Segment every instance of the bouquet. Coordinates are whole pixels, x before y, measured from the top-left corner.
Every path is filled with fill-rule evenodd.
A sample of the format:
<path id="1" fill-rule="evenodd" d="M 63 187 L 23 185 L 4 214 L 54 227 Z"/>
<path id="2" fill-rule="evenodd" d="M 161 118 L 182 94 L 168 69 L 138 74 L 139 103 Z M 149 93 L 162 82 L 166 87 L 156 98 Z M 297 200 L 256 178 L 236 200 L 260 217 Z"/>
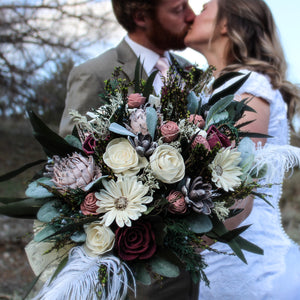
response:
<path id="1" fill-rule="evenodd" d="M 230 208 L 239 200 L 253 194 L 265 200 L 265 196 L 254 191 L 259 186 L 257 179 L 264 176 L 265 166 L 256 164 L 254 143 L 249 138 L 263 135 L 243 131 L 242 117 L 245 111 L 252 110 L 247 104 L 252 99 L 234 100 L 233 94 L 247 79 L 248 74 L 230 73 L 212 83 L 212 68 L 203 71 L 194 66 L 182 69 L 174 62 L 159 96 L 153 94 L 154 73 L 146 80 L 140 79 L 141 65 L 138 59 L 134 80 L 130 82 L 120 78 L 121 68 L 116 68 L 110 79 L 106 81 L 106 91 L 101 97 L 107 103 L 83 115 L 73 110 L 71 114 L 76 125 L 72 134 L 63 139 L 50 129 L 31 111 L 29 116 L 36 138 L 44 148 L 48 160 L 34 162 L 4 176 L 0 180 L 6 180 L 36 164 L 44 163 L 43 171 L 27 186 L 27 199 L 1 200 L 0 213 L 12 216 L 37 218 L 34 239 L 30 252 L 34 254 L 30 264 L 42 275 L 54 264 L 56 268 L 40 293 L 38 299 L 57 299 L 56 295 L 66 299 L 124 299 L 129 289 L 135 290 L 136 281 L 148 285 L 154 280 L 166 277 L 177 277 L 182 269 L 187 270 L 195 282 L 201 280 L 208 281 L 205 275 L 205 260 L 201 253 L 203 249 L 217 251 L 208 245 L 206 237 L 229 245 L 233 251 L 242 261 L 246 262 L 242 249 L 262 255 L 264 251 L 239 235 L 249 227 L 245 226 L 228 231 L 223 222 L 242 211 Z M 240 79 L 217 93 L 211 93 L 238 74 Z"/>

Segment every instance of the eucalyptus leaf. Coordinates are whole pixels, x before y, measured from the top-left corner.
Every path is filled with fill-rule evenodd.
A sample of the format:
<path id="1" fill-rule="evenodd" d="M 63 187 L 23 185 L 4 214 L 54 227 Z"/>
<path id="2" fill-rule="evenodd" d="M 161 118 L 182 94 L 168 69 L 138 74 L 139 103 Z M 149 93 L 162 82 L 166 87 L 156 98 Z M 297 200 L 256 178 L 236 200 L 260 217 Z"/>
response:
<path id="1" fill-rule="evenodd" d="M 45 188 L 38 183 L 42 183 L 45 185 L 52 187 L 54 186 L 54 184 L 49 177 L 43 177 L 29 184 L 25 192 L 26 196 L 32 198 L 42 198 L 51 197 L 54 195 L 51 193 Z"/>
<path id="2" fill-rule="evenodd" d="M 91 190 L 92 189 L 94 189 L 101 186 L 101 182 L 103 179 L 108 177 L 108 175 L 103 175 L 105 176 L 102 176 L 91 182 L 82 189 L 87 192 Z"/>
<path id="3" fill-rule="evenodd" d="M 45 240 L 49 237 L 55 234 L 56 231 L 55 230 L 52 226 L 48 225 L 45 225 L 47 226 L 40 231 L 34 236 L 34 241 L 37 242 L 41 242 Z"/>
<path id="4" fill-rule="evenodd" d="M 59 211 L 55 208 L 55 205 L 57 202 L 53 200 L 46 203 L 40 208 L 37 214 L 37 219 L 42 222 L 47 223 L 51 222 L 54 218 L 59 217 L 60 215 Z"/>
<path id="5" fill-rule="evenodd" d="M 157 125 L 157 121 L 158 119 L 156 110 L 152 107 L 147 107 L 146 110 L 146 119 L 148 131 L 152 138 L 153 140 L 155 136 L 155 133 Z"/>
<path id="6" fill-rule="evenodd" d="M 110 131 L 120 135 L 135 137 L 136 135 L 122 126 L 117 123 L 111 123 L 109 127 L 109 129 Z"/>
<path id="7" fill-rule="evenodd" d="M 70 237 L 72 241 L 74 241 L 76 243 L 82 243 L 86 241 L 86 233 L 84 232 L 75 232 L 74 235 L 73 233 L 71 237 Z"/>
<path id="8" fill-rule="evenodd" d="M 227 111 L 224 111 L 220 113 L 214 115 L 207 124 L 207 128 L 208 127 L 212 125 L 220 122 L 227 119 L 229 115 Z"/>
<path id="9" fill-rule="evenodd" d="M 253 166 L 254 158 L 255 157 L 253 153 L 252 155 L 250 155 L 241 161 L 240 165 L 241 169 L 242 167 L 243 175 L 240 177 L 242 181 L 244 181 L 248 175 L 249 177 L 250 175 L 248 173 L 252 167 Z"/>
<path id="10" fill-rule="evenodd" d="M 152 269 L 152 271 L 156 273 L 165 277 L 168 277 L 173 278 L 179 276 L 180 272 L 180 271 L 179 267 L 160 257 L 154 257 L 150 262 Z"/>
<path id="11" fill-rule="evenodd" d="M 216 103 L 209 109 L 208 114 L 206 120 L 206 129 L 208 128 L 208 124 L 210 124 L 212 118 L 216 115 L 224 111 L 227 107 L 233 100 L 233 95 L 229 95 L 221 99 Z"/>
<path id="12" fill-rule="evenodd" d="M 210 219 L 207 215 L 201 214 L 194 214 L 189 216 L 185 219 L 185 220 L 188 225 L 190 230 L 197 234 L 205 233 L 210 231 L 212 228 L 212 223 Z"/>
<path id="13" fill-rule="evenodd" d="M 195 91 L 192 91 L 188 94 L 187 99 L 187 110 L 192 114 L 196 114 L 198 110 L 199 104 L 199 99 L 194 92 Z"/>
<path id="14" fill-rule="evenodd" d="M 136 264 L 135 267 L 135 279 L 145 285 L 151 285 L 151 277 L 149 273 L 143 264 Z"/>
<path id="15" fill-rule="evenodd" d="M 79 149 L 79 150 L 83 150 L 82 148 L 82 144 L 79 138 L 78 138 L 73 135 L 67 135 L 65 138 L 66 141 L 71 145 Z"/>

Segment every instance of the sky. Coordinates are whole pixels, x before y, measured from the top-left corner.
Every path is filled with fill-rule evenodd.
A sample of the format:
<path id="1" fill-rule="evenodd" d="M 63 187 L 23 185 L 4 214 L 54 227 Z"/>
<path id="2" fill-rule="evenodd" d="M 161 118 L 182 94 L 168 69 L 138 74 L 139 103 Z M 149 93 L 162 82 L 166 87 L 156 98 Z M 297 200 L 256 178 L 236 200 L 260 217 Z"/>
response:
<path id="1" fill-rule="evenodd" d="M 272 12 L 278 29 L 288 65 L 288 79 L 294 83 L 300 84 L 300 35 L 299 31 L 300 27 L 298 23 L 300 18 L 300 0 L 265 0 Z M 184 51 L 179 53 L 193 63 L 197 63 L 200 67 L 206 63 L 204 57 L 200 54 L 190 49 Z M 201 11 L 203 3 L 207 2 L 207 0 L 188 0 L 197 15 Z M 117 44 L 121 38 L 126 34 L 121 29 L 120 31 L 111 42 L 107 43 L 102 51 L 103 51 Z M 99 51 L 96 55 L 100 54 Z"/>

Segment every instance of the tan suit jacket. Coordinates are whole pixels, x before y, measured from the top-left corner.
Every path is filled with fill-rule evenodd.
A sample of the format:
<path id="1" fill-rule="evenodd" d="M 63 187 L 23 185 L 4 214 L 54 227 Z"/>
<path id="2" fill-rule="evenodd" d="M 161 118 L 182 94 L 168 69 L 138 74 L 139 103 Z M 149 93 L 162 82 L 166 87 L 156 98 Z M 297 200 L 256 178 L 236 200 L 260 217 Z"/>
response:
<path id="1" fill-rule="evenodd" d="M 67 84 L 67 95 L 63 115 L 60 123 L 59 134 L 64 137 L 66 135 L 71 133 L 74 125 L 70 118 L 69 111 L 73 109 L 79 111 L 82 115 L 92 108 L 97 108 L 103 104 L 99 95 L 104 92 L 104 81 L 110 78 L 115 68 L 116 67 L 121 66 L 123 71 L 121 77 L 131 80 L 134 78 L 134 74 L 137 58 L 133 51 L 123 39 L 118 46 L 107 51 L 99 56 L 84 63 L 72 69 L 69 76 Z M 144 71 L 143 78 L 147 77 Z"/>
<path id="2" fill-rule="evenodd" d="M 119 66 L 122 67 L 123 72 L 120 76 L 129 80 L 133 80 L 137 58 L 135 54 L 123 38 L 118 46 L 107 51 L 95 58 L 87 61 L 71 70 L 67 84 L 67 95 L 64 110 L 60 124 L 59 133 L 63 137 L 72 132 L 74 125 L 69 114 L 70 110 L 77 110 L 79 113 L 84 114 L 92 108 L 97 108 L 104 103 L 103 102 L 99 95 L 104 92 L 104 81 L 110 78 L 115 68 Z M 190 63 L 183 58 L 173 54 L 173 55 L 181 66 L 190 65 Z M 147 75 L 144 71 L 142 74 L 143 79 L 147 79 Z"/>

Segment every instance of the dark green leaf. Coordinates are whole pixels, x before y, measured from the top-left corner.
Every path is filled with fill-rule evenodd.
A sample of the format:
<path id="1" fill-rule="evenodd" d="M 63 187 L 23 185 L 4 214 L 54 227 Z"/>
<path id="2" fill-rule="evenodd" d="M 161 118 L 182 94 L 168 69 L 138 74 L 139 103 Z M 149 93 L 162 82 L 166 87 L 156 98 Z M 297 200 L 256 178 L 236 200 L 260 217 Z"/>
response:
<path id="1" fill-rule="evenodd" d="M 40 207 L 50 199 L 44 198 L 40 199 L 30 198 L 26 198 L 24 199 L 15 199 L 18 201 L 14 202 L 10 202 L 9 204 L 3 204 L 0 208 L 0 214 L 2 214 L 10 217 L 21 218 L 27 218 L 32 219 L 36 218 L 36 215 Z M 1 198 L 1 202 L 3 203 L 8 202 L 9 199 L 5 198 Z"/>
<path id="2" fill-rule="evenodd" d="M 233 251 L 237 256 L 238 257 L 246 264 L 247 264 L 247 261 L 241 249 L 241 248 L 238 243 L 234 240 L 233 240 L 228 243 L 228 244 Z"/>
<path id="3" fill-rule="evenodd" d="M 29 116 L 31 124 L 33 128 L 35 137 L 42 146 L 46 154 L 50 157 L 54 155 L 58 155 L 63 157 L 74 152 L 79 152 L 85 155 L 83 151 L 81 151 L 77 148 L 71 145 L 64 139 L 57 134 L 44 124 L 42 120 L 38 118 L 36 114 L 32 111 L 28 111 Z"/>
<path id="4" fill-rule="evenodd" d="M 26 292 L 23 298 L 21 299 L 24 300 L 25 300 L 29 295 L 32 290 L 40 278 L 43 272 L 42 271 L 39 275 L 34 278 L 28 287 Z"/>
<path id="5" fill-rule="evenodd" d="M 239 227 L 227 232 L 219 237 L 221 238 L 219 239 L 226 241 L 226 242 L 230 242 L 231 241 L 242 233 L 250 227 L 252 225 L 247 225 Z"/>
<path id="6" fill-rule="evenodd" d="M 44 163 L 48 160 L 42 159 L 27 164 L 15 170 L 0 176 L 0 182 L 8 180 L 20 174 L 30 168 L 34 166 L 38 165 L 42 163 Z"/>
<path id="7" fill-rule="evenodd" d="M 140 81 L 140 67 L 141 69 L 140 57 L 138 57 L 137 62 L 135 68 L 134 85 L 134 89 L 135 93 L 141 93 L 142 91 L 141 92 Z"/>
<path id="8" fill-rule="evenodd" d="M 153 84 L 155 77 L 158 72 L 159 71 L 154 71 L 148 78 L 145 85 L 144 89 L 143 96 L 147 98 L 149 97 L 149 95 L 153 93 Z"/>
<path id="9" fill-rule="evenodd" d="M 251 73 L 249 73 L 228 87 L 217 93 L 212 96 L 209 101 L 209 105 L 213 105 L 214 104 L 221 99 L 229 95 L 233 95 L 245 82 L 247 80 Z"/>
<path id="10" fill-rule="evenodd" d="M 274 208 L 275 208 L 270 201 L 267 200 L 265 196 L 267 195 L 263 194 L 262 196 L 262 194 L 252 191 L 251 194 L 252 194 L 257 197 L 258 197 L 263 200 L 269 205 Z"/>
<path id="11" fill-rule="evenodd" d="M 254 122 L 256 120 L 249 120 L 251 121 L 244 122 L 237 125 L 235 127 L 238 129 L 248 125 Z"/>
<path id="12" fill-rule="evenodd" d="M 49 285 L 62 270 L 66 265 L 68 261 L 68 255 L 66 255 L 59 264 L 50 280 Z"/>
<path id="13" fill-rule="evenodd" d="M 242 73 L 238 72 L 230 72 L 221 76 L 215 80 L 212 86 L 213 91 L 214 90 L 222 86 L 223 84 L 232 79 L 235 77 L 243 75 Z"/>
<path id="14" fill-rule="evenodd" d="M 253 132 L 239 132 L 239 136 L 242 137 L 258 138 L 272 138 L 272 136 L 265 134 Z"/>
<path id="15" fill-rule="evenodd" d="M 228 217 L 229 218 L 233 217 L 237 215 L 243 211 L 245 209 L 230 209 L 230 211 Z"/>
<path id="16" fill-rule="evenodd" d="M 235 240 L 241 248 L 242 249 L 247 251 L 250 252 L 257 254 L 262 255 L 264 254 L 264 250 L 259 247 L 256 245 L 239 236 L 240 237 L 236 237 Z"/>

